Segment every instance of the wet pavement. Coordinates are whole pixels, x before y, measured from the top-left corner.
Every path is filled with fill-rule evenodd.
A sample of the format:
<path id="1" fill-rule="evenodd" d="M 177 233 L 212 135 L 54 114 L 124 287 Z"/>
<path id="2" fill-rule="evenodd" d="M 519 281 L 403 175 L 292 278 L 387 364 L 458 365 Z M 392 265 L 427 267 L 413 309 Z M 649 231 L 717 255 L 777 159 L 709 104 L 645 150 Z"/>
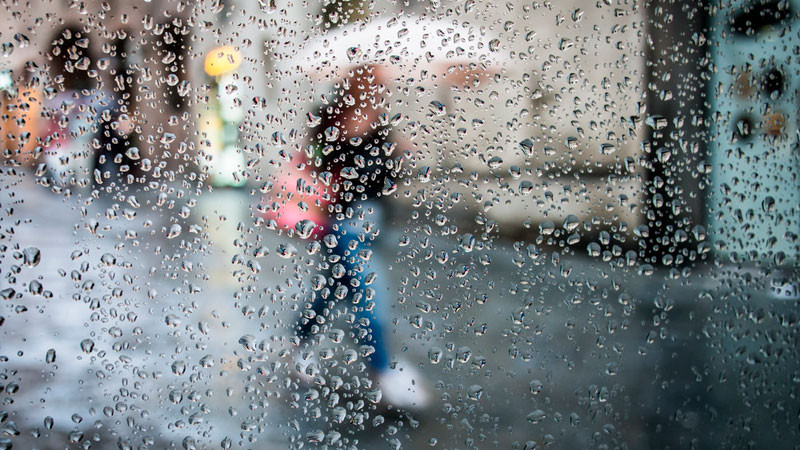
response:
<path id="1" fill-rule="evenodd" d="M 421 221 L 395 220 L 377 244 L 388 259 L 395 302 L 390 306 L 388 327 L 393 361 L 418 366 L 436 400 L 428 410 L 409 413 L 370 402 L 371 380 L 357 362 L 342 359 L 353 344 L 337 344 L 324 335 L 312 349 L 334 355 L 326 362 L 328 377 L 340 376 L 343 386 L 307 386 L 293 375 L 293 327 L 305 303 L 301 289 L 313 272 L 315 259 L 304 252 L 305 243 L 264 228 L 253 212 L 259 199 L 250 189 L 197 191 L 190 185 L 166 184 L 114 194 L 77 188 L 69 197 L 34 183 L 32 175 L 2 174 L 3 299 L 0 303 L 0 399 L 0 439 L 19 448 L 291 448 L 327 446 L 334 448 L 583 448 L 792 447 L 798 434 L 798 312 L 795 302 L 770 295 L 770 273 L 702 262 L 692 272 L 663 269 L 643 275 L 639 266 L 624 267 L 619 257 L 607 262 L 586 255 L 587 242 L 541 252 L 492 236 L 469 252 L 459 245 L 459 234 Z M 276 248 L 289 242 L 299 250 L 294 258 L 282 258 Z M 349 332 L 344 313 L 329 326 Z M 36 247 L 41 261 L 26 260 L 23 250 Z"/>

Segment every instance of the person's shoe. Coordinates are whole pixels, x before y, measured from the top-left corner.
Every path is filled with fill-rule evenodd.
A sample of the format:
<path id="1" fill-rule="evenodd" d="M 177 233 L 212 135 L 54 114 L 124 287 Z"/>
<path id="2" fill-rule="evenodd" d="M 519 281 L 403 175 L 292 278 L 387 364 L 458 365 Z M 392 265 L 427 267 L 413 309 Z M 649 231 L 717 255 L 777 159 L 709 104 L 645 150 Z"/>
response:
<path id="1" fill-rule="evenodd" d="M 421 373 L 410 364 L 399 363 L 395 367 L 379 372 L 376 376 L 377 386 L 382 392 L 382 401 L 397 408 L 401 409 L 417 411 L 425 409 L 431 404 L 432 396 L 425 380 Z"/>

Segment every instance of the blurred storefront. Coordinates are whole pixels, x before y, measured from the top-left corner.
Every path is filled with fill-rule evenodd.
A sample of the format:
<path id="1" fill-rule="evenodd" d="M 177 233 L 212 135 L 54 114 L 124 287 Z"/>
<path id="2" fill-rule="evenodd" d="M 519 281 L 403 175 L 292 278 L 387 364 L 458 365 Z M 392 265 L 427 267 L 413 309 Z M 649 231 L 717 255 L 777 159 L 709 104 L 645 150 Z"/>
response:
<path id="1" fill-rule="evenodd" d="M 745 262 L 784 266 L 795 266 L 800 255 L 800 132 L 799 102 L 800 80 L 797 57 L 800 40 L 800 2 L 796 0 L 770 1 L 737 0 L 730 2 L 720 2 L 711 19 L 711 57 L 716 70 L 712 71 L 708 92 L 709 103 L 711 186 L 707 217 L 716 251 L 720 255 L 735 262 Z"/>

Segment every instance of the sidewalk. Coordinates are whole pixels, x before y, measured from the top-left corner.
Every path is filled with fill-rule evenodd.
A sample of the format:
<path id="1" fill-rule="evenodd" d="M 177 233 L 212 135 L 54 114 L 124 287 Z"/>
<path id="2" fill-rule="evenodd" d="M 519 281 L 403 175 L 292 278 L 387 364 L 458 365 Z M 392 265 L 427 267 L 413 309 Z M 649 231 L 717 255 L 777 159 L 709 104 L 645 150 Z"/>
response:
<path id="1" fill-rule="evenodd" d="M 457 235 L 443 236 L 436 230 L 396 227 L 385 230 L 379 246 L 390 258 L 394 302 L 388 329 L 393 355 L 420 367 L 437 399 L 431 410 L 410 417 L 362 406 L 346 390 L 338 391 L 344 424 L 331 423 L 330 392 L 297 385 L 290 375 L 290 340 L 302 303 L 299 287 L 312 272 L 301 241 L 289 241 L 270 230 L 256 227 L 249 208 L 259 202 L 244 190 L 222 190 L 198 196 L 175 189 L 165 201 L 176 201 L 172 210 L 159 205 L 158 193 L 136 193 L 134 203 L 128 198 L 63 198 L 31 184 L 28 176 L 17 191 L 14 213 L 2 222 L 7 244 L 40 248 L 41 262 L 35 267 L 24 266 L 7 251 L 0 267 L 6 276 L 20 265 L 15 291 L 23 296 L 0 302 L 3 384 L 20 386 L 5 409 L 21 434 L 12 438 L 16 448 L 76 446 L 99 429 L 103 449 L 115 433 L 154 448 L 195 442 L 198 447 L 216 447 L 226 438 L 237 448 L 298 447 L 321 439 L 332 446 L 428 448 L 523 448 L 527 441 L 564 449 L 609 446 L 631 448 L 740 445 L 745 438 L 760 447 L 789 445 L 791 433 L 751 433 L 736 424 L 746 421 L 750 429 L 770 429 L 783 421 L 796 422 L 798 379 L 798 314 L 795 302 L 771 300 L 763 273 L 705 265 L 683 278 L 669 279 L 666 268 L 644 277 L 636 267 L 622 268 L 588 257 L 584 243 L 574 247 L 575 255 L 532 252 L 497 239 L 488 249 L 463 250 Z M 334 345 L 327 337 L 319 346 L 339 360 L 351 345 Z M 289 242 L 297 248 L 299 257 L 282 259 L 275 248 Z M 51 298 L 28 294 L 34 279 L 54 294 Z M 252 335 L 256 349 L 244 348 L 239 339 Z M 57 351 L 54 364 L 44 361 L 48 348 Z M 55 418 L 52 431 L 42 427 L 46 415 Z M 84 436 L 71 445 L 68 436 L 78 430 Z M 333 326 L 349 333 L 349 324 L 335 321 Z M 180 235 L 169 238 L 173 225 L 180 225 Z M 366 378 L 351 369 L 347 376 Z M 80 343 L 91 340 L 91 352 Z M 30 437 L 35 427 L 43 437 Z M 125 209 L 137 212 L 127 220 Z"/>

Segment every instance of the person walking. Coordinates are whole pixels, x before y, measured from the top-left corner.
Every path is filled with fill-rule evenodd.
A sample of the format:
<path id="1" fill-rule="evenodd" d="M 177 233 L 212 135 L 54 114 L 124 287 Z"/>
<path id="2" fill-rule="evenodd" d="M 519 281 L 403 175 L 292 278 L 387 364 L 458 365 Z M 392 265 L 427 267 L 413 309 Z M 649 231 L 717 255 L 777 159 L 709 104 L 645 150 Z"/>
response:
<path id="1" fill-rule="evenodd" d="M 325 278 L 325 288 L 312 292 L 311 308 L 305 311 L 297 326 L 297 335 L 300 341 L 308 343 L 311 337 L 324 331 L 330 314 L 340 302 L 350 301 L 355 339 L 361 344 L 360 352 L 381 392 L 385 402 L 399 408 L 422 409 L 430 403 L 430 395 L 419 372 L 404 362 L 391 363 L 384 326 L 391 299 L 386 270 L 387 266 L 376 243 L 380 240 L 387 206 L 386 195 L 394 190 L 395 166 L 394 155 L 397 145 L 386 120 L 384 88 L 381 82 L 381 67 L 363 66 L 353 70 L 353 75 L 343 80 L 335 100 L 322 107 L 319 116 L 309 116 L 319 124 L 311 129 L 310 144 L 314 150 L 314 159 L 321 163 L 317 170 L 340 185 L 329 209 L 329 231 L 322 239 L 322 247 L 326 252 L 327 273 L 317 275 Z M 296 359 L 296 368 L 302 377 L 309 381 L 322 374 L 322 368 L 313 348 L 301 353 Z"/>

